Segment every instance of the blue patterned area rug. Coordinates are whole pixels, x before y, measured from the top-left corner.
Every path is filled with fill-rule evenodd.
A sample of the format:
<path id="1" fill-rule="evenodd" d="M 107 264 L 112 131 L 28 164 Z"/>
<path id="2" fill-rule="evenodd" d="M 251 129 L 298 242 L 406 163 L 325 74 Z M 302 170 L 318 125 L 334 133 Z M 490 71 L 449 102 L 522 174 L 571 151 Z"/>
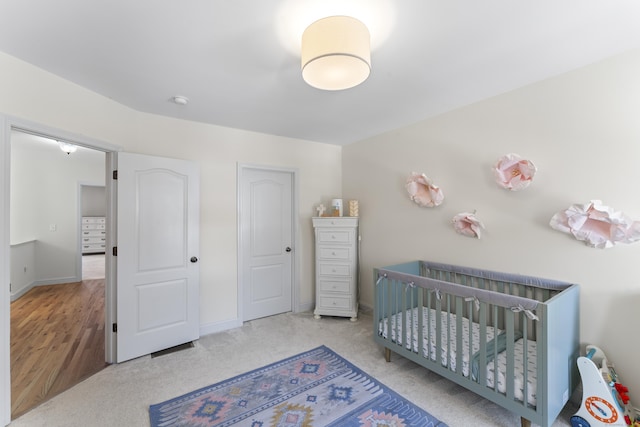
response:
<path id="1" fill-rule="evenodd" d="M 312 350 L 195 391 L 162 403 L 150 406 L 151 427 L 179 426 L 184 427 L 218 427 L 227 426 L 268 427 L 323 427 L 327 426 L 404 427 L 446 427 L 446 425 L 402 397 L 326 347 L 322 346 Z"/>

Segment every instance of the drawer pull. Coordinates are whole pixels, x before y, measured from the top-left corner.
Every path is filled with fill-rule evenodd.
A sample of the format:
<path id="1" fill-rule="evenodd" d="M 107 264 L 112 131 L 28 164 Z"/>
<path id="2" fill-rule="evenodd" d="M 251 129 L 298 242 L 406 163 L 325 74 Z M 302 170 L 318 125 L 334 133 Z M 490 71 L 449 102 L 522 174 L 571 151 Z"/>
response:
<path id="1" fill-rule="evenodd" d="M 335 256 L 336 254 L 335 250 L 334 252 L 333 250 L 332 255 Z"/>

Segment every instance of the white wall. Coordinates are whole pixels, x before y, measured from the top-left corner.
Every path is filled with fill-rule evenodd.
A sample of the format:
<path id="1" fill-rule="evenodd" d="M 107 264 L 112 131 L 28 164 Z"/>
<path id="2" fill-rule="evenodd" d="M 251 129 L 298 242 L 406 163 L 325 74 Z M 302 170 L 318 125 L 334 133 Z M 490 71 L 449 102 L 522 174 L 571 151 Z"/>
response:
<path id="1" fill-rule="evenodd" d="M 11 143 L 11 180 L 10 227 L 12 244 L 33 239 L 35 243 L 35 284 L 46 284 L 67 283 L 80 280 L 77 274 L 80 211 L 79 206 L 79 183 L 88 182 L 104 185 L 105 169 L 105 153 L 80 147 L 76 152 L 69 155 L 61 151 L 55 142 L 20 132 L 12 132 Z"/>
<path id="2" fill-rule="evenodd" d="M 28 291 L 35 283 L 36 260 L 35 251 L 35 241 L 31 240 L 11 245 L 10 256 L 10 262 L 11 268 L 10 277 L 11 285 L 10 287 L 11 301 L 14 301 Z"/>
<path id="3" fill-rule="evenodd" d="M 640 370 L 638 364 L 640 349 L 640 279 L 636 271 L 640 256 L 640 243 L 596 250 L 548 226 L 553 214 L 571 205 L 596 199 L 640 221 L 640 49 L 570 73 L 545 81 L 382 135 L 345 147 L 343 151 L 343 196 L 360 200 L 362 247 L 362 303 L 371 306 L 373 285 L 372 268 L 400 262 L 422 259 L 537 276 L 581 284 L 581 342 L 599 345 L 615 364 L 637 407 L 640 403 Z M 533 161 L 539 169 L 532 186 L 520 192 L 509 192 L 498 187 L 493 180 L 491 167 L 499 157 L 513 151 Z M 421 208 L 410 201 L 404 187 L 406 179 L 411 171 L 427 174 L 444 190 L 445 202 L 437 208 Z M 455 234 L 450 222 L 455 213 L 475 210 L 487 228 L 481 241 Z"/>
<path id="4" fill-rule="evenodd" d="M 81 201 L 80 212 L 81 216 L 93 216 L 102 217 L 106 215 L 107 209 L 106 203 L 107 197 L 103 178 L 101 186 L 87 183 L 83 183 L 81 187 Z"/>
<path id="5" fill-rule="evenodd" d="M 300 208 L 299 227 L 301 247 L 296 248 L 301 259 L 300 292 L 300 301 L 303 306 L 312 307 L 314 299 L 313 275 L 314 271 L 313 234 L 311 219 L 315 212 L 314 208 L 323 196 L 327 198 L 340 193 L 341 185 L 341 147 L 302 141 L 262 134 L 171 119 L 149 115 L 141 115 L 137 125 L 138 133 L 132 142 L 126 146 L 127 150 L 155 155 L 196 160 L 201 163 L 201 207 L 200 216 L 201 250 L 200 254 L 201 282 L 201 323 L 211 324 L 224 319 L 235 319 L 237 302 L 236 286 L 237 278 L 237 220 L 236 183 L 237 163 L 245 163 L 294 168 L 299 170 L 299 204 Z"/>
<path id="6" fill-rule="evenodd" d="M 125 151 L 199 161 L 201 172 L 200 252 L 201 266 L 201 326 L 211 329 L 237 319 L 237 235 L 236 170 L 238 162 L 294 168 L 299 171 L 300 247 L 296 248 L 301 259 L 300 286 L 300 305 L 311 306 L 313 302 L 313 233 L 310 220 L 321 197 L 328 198 L 339 195 L 341 188 L 341 147 L 173 119 L 137 112 L 5 54 L 0 53 L 0 112 L 123 147 Z"/>

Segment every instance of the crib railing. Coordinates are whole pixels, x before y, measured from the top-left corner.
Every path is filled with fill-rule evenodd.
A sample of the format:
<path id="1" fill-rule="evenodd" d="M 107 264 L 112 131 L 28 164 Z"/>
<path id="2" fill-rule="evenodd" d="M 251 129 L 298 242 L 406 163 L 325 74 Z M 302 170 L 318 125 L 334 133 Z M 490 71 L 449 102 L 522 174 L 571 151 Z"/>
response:
<path id="1" fill-rule="evenodd" d="M 385 356 L 389 361 L 391 350 L 481 395 L 526 419 L 547 426 L 551 424 L 568 398 L 567 394 L 575 388 L 577 375 L 572 365 L 578 353 L 578 292 L 577 285 L 556 281 L 420 261 L 375 270 L 374 331 L 375 340 L 385 347 Z M 568 365 L 549 362 L 548 341 L 567 358 Z M 501 352 L 506 359 L 506 368 L 500 377 L 498 356 Z M 516 342 L 521 336 L 522 358 L 516 358 Z M 549 316 L 557 327 L 566 327 L 566 331 L 549 330 Z M 521 387 L 516 386 L 516 371 L 521 372 Z M 535 356 L 529 356 L 530 347 L 536 346 Z M 534 386 L 529 383 L 535 373 L 537 380 Z"/>
<path id="2" fill-rule="evenodd" d="M 376 317 L 380 321 L 387 321 L 388 337 L 395 336 L 394 345 L 411 350 L 418 357 L 427 358 L 437 366 L 447 370 L 448 376 L 467 377 L 479 384 L 487 384 L 487 370 L 481 368 L 492 362 L 494 375 L 491 388 L 498 393 L 498 354 L 505 350 L 507 364 L 504 395 L 511 400 L 515 400 L 514 373 L 517 368 L 523 372 L 523 400 L 526 405 L 529 390 L 529 379 L 528 340 L 523 340 L 523 360 L 518 362 L 514 358 L 516 338 L 529 336 L 530 323 L 526 311 L 535 316 L 532 310 L 520 308 L 523 303 L 519 298 L 507 305 L 487 302 L 481 297 L 465 296 L 456 294 L 434 285 L 433 281 L 419 282 L 409 280 L 400 273 L 380 270 L 378 295 L 386 295 L 377 306 L 380 310 Z M 407 316 L 402 313 L 417 312 L 417 316 Z M 488 339 L 488 330 L 495 331 Z M 467 323 L 470 327 L 464 328 L 462 323 Z M 475 333 L 472 323 L 477 325 Z M 395 322 L 390 321 L 395 314 Z M 414 343 L 414 336 L 419 337 Z M 466 363 L 467 369 L 462 368 Z"/>

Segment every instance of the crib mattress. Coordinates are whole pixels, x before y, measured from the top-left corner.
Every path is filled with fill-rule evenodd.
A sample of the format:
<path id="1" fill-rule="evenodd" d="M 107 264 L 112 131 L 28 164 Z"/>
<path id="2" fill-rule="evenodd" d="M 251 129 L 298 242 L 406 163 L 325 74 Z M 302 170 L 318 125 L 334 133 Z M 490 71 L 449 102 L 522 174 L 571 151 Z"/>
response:
<path id="1" fill-rule="evenodd" d="M 441 360 L 442 366 L 447 367 L 452 371 L 456 372 L 457 364 L 457 324 L 456 315 L 441 312 Z M 418 353 L 418 307 L 405 313 L 407 329 L 406 334 L 402 333 L 402 318 L 400 314 L 391 316 L 391 341 L 401 344 L 404 342 L 407 349 L 411 349 L 414 353 Z M 480 348 L 480 327 L 478 323 L 470 322 L 468 318 L 462 317 L 462 374 L 468 378 L 470 371 L 470 359 Z M 436 310 L 423 307 L 423 328 L 422 341 L 423 355 L 436 362 Z M 523 401 L 524 379 L 523 369 L 524 353 L 524 338 L 520 338 L 515 342 L 514 356 L 515 360 L 514 387 L 514 394 L 516 399 Z M 527 340 L 528 366 L 527 381 L 528 385 L 527 396 L 527 401 L 531 406 L 536 406 L 536 341 Z M 498 381 L 497 388 L 502 393 L 506 393 L 506 352 L 502 352 L 497 355 Z M 493 388 L 495 376 L 495 366 L 493 360 L 486 366 L 487 378 L 487 386 Z M 379 334 L 388 340 L 388 319 L 383 319 L 379 324 Z M 486 342 L 491 341 L 500 330 L 491 326 L 486 326 Z M 471 328 L 471 350 L 469 340 L 469 332 Z M 429 327 L 429 334 L 425 333 Z M 395 335 L 399 335 L 398 342 Z"/>

